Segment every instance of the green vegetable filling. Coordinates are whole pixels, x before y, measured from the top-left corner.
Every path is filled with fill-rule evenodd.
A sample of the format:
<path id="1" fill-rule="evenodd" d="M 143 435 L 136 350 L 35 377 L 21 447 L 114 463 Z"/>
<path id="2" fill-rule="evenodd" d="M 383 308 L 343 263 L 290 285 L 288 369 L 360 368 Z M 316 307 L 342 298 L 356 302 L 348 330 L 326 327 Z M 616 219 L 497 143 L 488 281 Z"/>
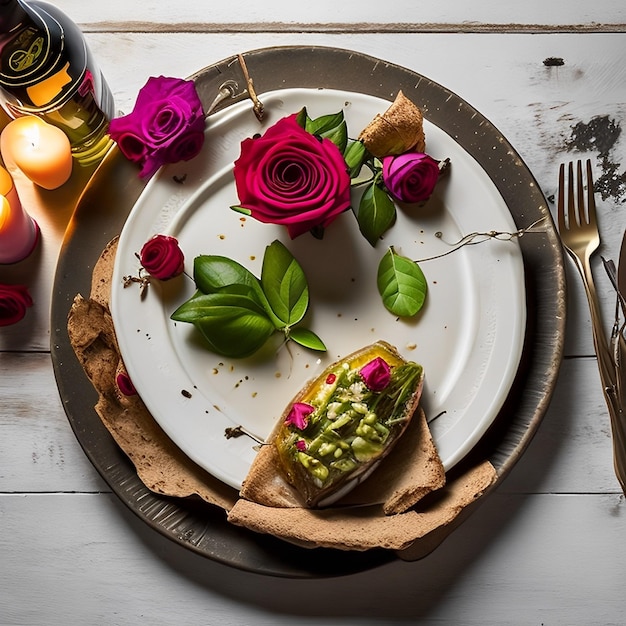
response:
<path id="1" fill-rule="evenodd" d="M 357 369 L 351 369 L 347 363 L 341 364 L 332 371 L 314 398 L 307 402 L 315 409 L 308 417 L 308 424 L 302 431 L 290 425 L 290 435 L 285 443 L 295 460 L 304 467 L 320 487 L 338 479 L 348 472 L 352 472 L 362 464 L 376 460 L 402 430 L 401 426 L 410 417 L 406 412 L 407 404 L 421 379 L 422 369 L 420 365 L 410 362 L 392 367 L 389 385 L 382 391 L 371 391 L 366 385 Z"/>

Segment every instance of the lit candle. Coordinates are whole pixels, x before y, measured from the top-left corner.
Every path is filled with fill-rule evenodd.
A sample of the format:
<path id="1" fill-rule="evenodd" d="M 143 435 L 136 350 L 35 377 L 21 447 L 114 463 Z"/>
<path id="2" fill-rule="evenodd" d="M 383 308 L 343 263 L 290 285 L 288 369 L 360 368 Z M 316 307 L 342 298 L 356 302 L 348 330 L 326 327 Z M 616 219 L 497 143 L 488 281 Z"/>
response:
<path id="1" fill-rule="evenodd" d="M 29 256 L 36 246 L 39 238 L 39 228 L 35 221 L 23 210 L 10 175 L 4 168 L 0 167 L 0 264 L 6 264 L 18 262 Z"/>
<path id="2" fill-rule="evenodd" d="M 36 116 L 24 116 L 11 121 L 3 131 L 0 140 L 0 149 L 5 162 L 11 161 L 34 183 L 48 190 L 56 189 L 65 183 L 70 177 L 72 170 L 72 159 L 70 143 L 68 138 L 62 130 L 49 124 Z"/>

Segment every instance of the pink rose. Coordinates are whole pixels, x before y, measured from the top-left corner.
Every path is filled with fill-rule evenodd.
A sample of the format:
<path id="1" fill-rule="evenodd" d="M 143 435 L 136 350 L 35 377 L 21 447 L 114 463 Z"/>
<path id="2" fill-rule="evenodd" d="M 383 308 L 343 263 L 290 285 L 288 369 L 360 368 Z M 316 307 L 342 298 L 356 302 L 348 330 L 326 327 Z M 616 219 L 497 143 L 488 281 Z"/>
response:
<path id="1" fill-rule="evenodd" d="M 0 284 L 0 326 L 6 326 L 14 324 L 18 322 L 24 318 L 27 309 L 34 304 L 26 286 L 22 285 L 8 285 Z"/>
<path id="2" fill-rule="evenodd" d="M 180 79 L 160 76 L 150 78 L 139 93 L 133 111 L 128 115 L 111 120 L 109 128 L 110 134 L 126 157 L 141 166 L 140 177 L 151 177 L 161 165 L 191 159 L 199 153 L 204 141 L 205 118 L 202 105 L 193 82 Z"/>
<path id="3" fill-rule="evenodd" d="M 360 374 L 368 388 L 373 391 L 381 391 L 388 386 L 391 378 L 390 368 L 386 361 L 380 357 L 377 357 L 361 368 Z"/>
<path id="4" fill-rule="evenodd" d="M 397 201 L 410 204 L 417 203 L 427 200 L 432 193 L 439 176 L 439 163 L 427 154 L 421 153 L 408 152 L 397 156 L 388 156 L 383 158 L 383 181 L 390 195 Z"/>
<path id="5" fill-rule="evenodd" d="M 340 214 L 350 207 L 350 179 L 344 159 L 338 147 L 328 139 L 320 139 L 303 129 L 297 122 L 295 114 L 280 120 L 266 131 L 262 137 L 247 139 L 242 142 L 240 158 L 235 162 L 234 173 L 240 207 L 261 222 L 285 225 L 292 239 L 318 226 L 326 227 Z"/>
<path id="6" fill-rule="evenodd" d="M 308 424 L 308 416 L 315 410 L 314 407 L 305 403 L 296 402 L 293 405 L 285 421 L 285 425 L 293 425 L 300 430 L 304 430 Z"/>
<path id="7" fill-rule="evenodd" d="M 153 237 L 145 243 L 141 250 L 140 257 L 143 268 L 152 276 L 160 280 L 168 280 L 181 274 L 184 269 L 184 256 L 176 238 L 160 234 Z"/>

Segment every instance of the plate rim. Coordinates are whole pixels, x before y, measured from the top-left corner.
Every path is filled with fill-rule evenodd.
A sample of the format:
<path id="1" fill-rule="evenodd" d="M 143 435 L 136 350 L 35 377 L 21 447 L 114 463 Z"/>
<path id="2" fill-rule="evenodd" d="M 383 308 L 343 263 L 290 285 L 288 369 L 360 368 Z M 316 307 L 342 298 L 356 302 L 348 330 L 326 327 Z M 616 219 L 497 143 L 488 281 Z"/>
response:
<path id="1" fill-rule="evenodd" d="M 488 119 L 452 91 L 413 70 L 381 60 L 366 53 L 330 46 L 280 46 L 255 49 L 242 54 L 258 88 L 263 80 L 296 86 L 319 86 L 323 77 L 329 89 L 337 82 L 346 85 L 346 75 L 356 82 L 353 88 L 387 96 L 400 89 L 411 94 L 418 87 L 422 90 L 418 102 L 427 116 L 469 152 L 488 173 L 511 174 L 494 181 L 516 221 L 520 213 L 545 220 L 545 232 L 537 236 L 542 245 L 534 244 L 531 237 L 520 238 L 527 286 L 527 310 L 534 312 L 527 320 L 527 338 L 517 378 L 501 414 L 506 414 L 484 437 L 467 462 L 486 457 L 496 466 L 497 477 L 491 492 L 517 462 L 534 435 L 548 407 L 563 353 L 566 307 L 566 289 L 563 256 L 547 203 L 532 173 L 511 144 Z M 142 488 L 132 465 L 106 432 L 93 408 L 95 394 L 76 359 L 67 338 L 66 317 L 75 294 L 89 291 L 92 267 L 105 244 L 114 236 L 127 208 L 123 202 L 112 211 L 105 201 L 112 193 L 133 204 L 143 186 L 135 170 L 114 147 L 98 168 L 82 194 L 62 244 L 54 282 L 51 316 L 51 355 L 57 384 L 70 425 L 89 460 L 123 503 L 151 528 L 182 546 L 221 563 L 247 571 L 277 576 L 306 578 L 336 576 L 372 568 L 405 555 L 386 552 L 360 553 L 342 553 L 339 560 L 335 550 L 321 550 L 313 560 L 308 550 L 306 564 L 296 557 L 301 549 L 271 537 L 260 537 L 224 527 L 228 523 L 221 517 L 207 520 L 207 510 L 197 513 L 189 502 L 174 502 Z M 210 102 L 217 86 L 232 75 L 241 82 L 236 54 L 192 73 L 203 102 Z M 182 521 L 174 528 L 149 515 L 149 508 L 139 506 L 137 495 L 145 504 L 151 502 L 174 508 Z M 468 129 L 463 129 L 460 119 L 473 119 L 481 123 L 481 137 L 468 136 Z M 93 241 L 83 242 L 77 234 L 97 230 L 100 246 L 94 250 Z M 78 252 L 90 260 L 78 273 L 74 259 Z M 437 121 L 453 108 L 455 113 L 446 124 Z M 456 528 L 476 510 L 474 506 L 465 511 Z M 119 184 L 102 186 L 102 181 L 113 175 Z M 376 71 L 377 88 L 366 85 Z M 224 541 L 224 533 L 237 544 L 234 549 Z M 448 535 L 447 531 L 433 543 L 432 550 Z M 304 76 L 301 70 L 303 61 L 311 66 Z M 207 536 L 206 542 L 194 540 L 195 534 Z M 474 151 L 465 147 L 481 140 Z M 221 541 L 211 541 L 211 533 L 218 535 Z M 183 521 L 190 533 L 180 532 Z M 344 73 L 340 68 L 350 65 L 350 72 Z M 440 107 L 429 107 L 439 100 Z"/>

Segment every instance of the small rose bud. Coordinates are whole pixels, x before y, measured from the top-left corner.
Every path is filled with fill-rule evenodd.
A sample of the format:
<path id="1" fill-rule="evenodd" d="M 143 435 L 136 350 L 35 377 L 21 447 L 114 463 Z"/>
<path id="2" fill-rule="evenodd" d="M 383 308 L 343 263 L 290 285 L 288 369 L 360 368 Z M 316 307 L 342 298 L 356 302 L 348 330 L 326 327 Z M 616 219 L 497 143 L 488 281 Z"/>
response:
<path id="1" fill-rule="evenodd" d="M 176 238 L 164 235 L 155 235 L 153 238 L 146 242 L 142 248 L 140 255 L 140 259 L 143 267 L 151 276 L 160 280 L 168 280 L 181 274 L 184 269 L 184 256 Z"/>
<path id="2" fill-rule="evenodd" d="M 432 193 L 439 177 L 439 162 L 424 153 L 411 152 L 396 156 L 383 157 L 383 179 L 385 186 L 393 198 L 400 202 L 414 204 L 427 200 Z"/>

